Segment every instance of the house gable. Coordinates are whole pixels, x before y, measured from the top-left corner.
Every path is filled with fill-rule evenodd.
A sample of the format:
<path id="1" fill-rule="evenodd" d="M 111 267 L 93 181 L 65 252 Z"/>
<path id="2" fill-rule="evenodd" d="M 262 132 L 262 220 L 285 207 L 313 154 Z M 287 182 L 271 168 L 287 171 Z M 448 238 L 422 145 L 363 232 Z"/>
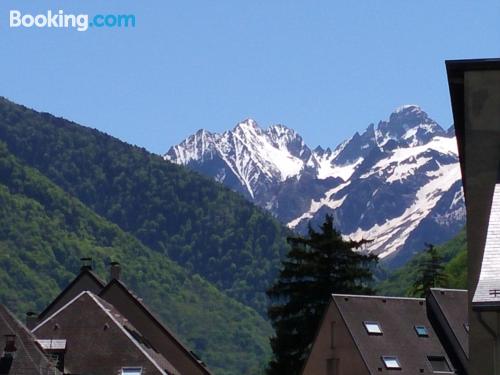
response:
<path id="1" fill-rule="evenodd" d="M 337 306 L 332 300 L 325 314 L 312 346 L 311 351 L 302 371 L 302 375 L 333 375 L 337 374 L 350 375 L 357 375 L 370 374 L 353 339 L 349 332 Z"/>
<path id="2" fill-rule="evenodd" d="M 211 374 L 208 368 L 186 347 L 175 336 L 140 300 L 118 279 L 114 279 L 103 289 L 99 295 L 100 297 L 111 304 L 136 327 L 159 352 L 164 356 L 183 374 L 196 375 L 204 375 Z"/>
<path id="3" fill-rule="evenodd" d="M 119 374 L 122 368 L 128 367 L 141 368 L 144 374 L 172 374 L 179 375 L 180 373 L 175 368 L 150 346 L 140 342 L 140 335 L 136 329 L 110 305 L 100 299 L 91 292 L 84 291 L 70 301 L 34 328 L 33 332 L 38 339 L 49 340 L 66 340 L 67 345 L 64 355 L 65 368 L 71 373 L 91 373 L 96 375 Z"/>
<path id="4" fill-rule="evenodd" d="M 90 268 L 82 267 L 81 271 L 71 283 L 63 290 L 59 294 L 38 316 L 38 322 L 42 321 L 46 318 L 51 315 L 83 291 L 90 291 L 97 294 L 104 288 L 104 283 Z"/>

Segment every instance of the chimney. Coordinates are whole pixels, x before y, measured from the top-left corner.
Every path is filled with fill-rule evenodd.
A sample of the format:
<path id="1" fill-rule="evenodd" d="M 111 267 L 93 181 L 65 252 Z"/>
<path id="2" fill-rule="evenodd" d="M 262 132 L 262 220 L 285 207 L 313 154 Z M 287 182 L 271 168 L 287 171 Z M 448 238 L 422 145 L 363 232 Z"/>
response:
<path id="1" fill-rule="evenodd" d="M 15 353 L 17 350 L 16 345 L 15 347 L 16 335 L 14 334 L 6 334 L 5 336 L 5 340 L 4 357 L 14 357 Z"/>
<path id="2" fill-rule="evenodd" d="M 110 263 L 110 281 L 115 279 L 119 280 L 120 278 L 121 270 L 121 266 L 119 262 L 114 262 L 114 261 Z"/>
<path id="3" fill-rule="evenodd" d="M 26 314 L 26 327 L 30 330 L 31 330 L 37 325 L 38 321 L 38 314 L 35 313 L 31 311 L 28 311 Z"/>
<path id="4" fill-rule="evenodd" d="M 81 264 L 81 271 L 88 270 L 92 270 L 92 258 L 90 257 L 82 257 L 84 258 L 80 258 Z"/>

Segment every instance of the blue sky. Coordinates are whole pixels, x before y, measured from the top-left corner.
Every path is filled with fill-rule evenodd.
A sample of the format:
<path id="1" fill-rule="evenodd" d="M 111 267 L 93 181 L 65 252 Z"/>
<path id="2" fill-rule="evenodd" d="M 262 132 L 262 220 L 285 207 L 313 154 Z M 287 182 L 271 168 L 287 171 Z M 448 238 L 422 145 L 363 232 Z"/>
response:
<path id="1" fill-rule="evenodd" d="M 251 117 L 264 127 L 280 123 L 296 129 L 310 146 L 333 146 L 369 124 L 387 118 L 392 110 L 402 104 L 418 104 L 446 128 L 452 123 L 444 59 L 496 57 L 500 56 L 500 1 L 426 0 L 291 1 L 287 0 L 238 1 L 234 0 L 198 1 L 83 0 L 45 1 L 2 0 L 0 4 L 0 95 L 33 108 L 49 112 L 104 131 L 126 141 L 160 154 L 201 127 L 214 132 L 230 129 L 239 121 Z M 35 14 L 62 9 L 66 13 L 135 14 L 136 28 L 122 29 L 91 29 L 86 32 L 61 29 L 31 29 L 9 28 L 9 12 L 13 9 Z"/>

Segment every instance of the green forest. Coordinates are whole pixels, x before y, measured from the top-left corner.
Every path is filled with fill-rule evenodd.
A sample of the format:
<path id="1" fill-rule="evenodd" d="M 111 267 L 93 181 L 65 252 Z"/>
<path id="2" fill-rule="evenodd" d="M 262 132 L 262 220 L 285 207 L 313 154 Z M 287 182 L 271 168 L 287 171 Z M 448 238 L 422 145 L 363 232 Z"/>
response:
<path id="1" fill-rule="evenodd" d="M 446 287 L 450 288 L 467 289 L 467 259 L 465 230 L 462 230 L 455 238 L 440 246 L 437 246 L 437 251 L 443 261 L 444 266 L 444 272 L 447 278 Z M 408 262 L 400 268 L 393 271 L 387 275 L 384 275 L 384 279 L 377 284 L 377 294 L 381 295 L 396 296 L 410 296 L 413 284 L 417 278 L 418 264 L 426 254 L 422 252 L 417 254 Z"/>
<path id="2" fill-rule="evenodd" d="M 0 98 L 0 139 L 6 143 L 10 152 L 23 162 L 39 171 L 72 196 L 78 199 L 101 216 L 118 225 L 122 230 L 133 235 L 151 249 L 170 258 L 192 273 L 198 273 L 230 296 L 260 312 L 264 317 L 267 305 L 265 291 L 277 274 L 280 260 L 286 252 L 286 229 L 270 215 L 216 182 L 181 167 L 165 161 L 160 157 L 140 148 L 132 146 L 99 131 L 84 127 L 49 114 L 37 112 Z"/>
<path id="3" fill-rule="evenodd" d="M 270 325 L 255 311 L 228 297 L 198 275 L 186 271 L 164 256 L 153 251 L 132 236 L 123 232 L 120 228 L 94 213 L 75 198 L 70 196 L 32 168 L 24 166 L 8 153 L 6 145 L 0 142 L 0 238 L 0 302 L 6 305 L 21 317 L 28 311 L 40 311 L 74 278 L 80 267 L 80 258 L 86 256 L 93 257 L 96 271 L 103 279 L 107 279 L 106 265 L 112 260 L 121 262 L 124 269 L 123 276 L 124 282 L 147 302 L 176 333 L 218 374 L 257 374 L 269 355 L 268 338 L 271 333 Z"/>

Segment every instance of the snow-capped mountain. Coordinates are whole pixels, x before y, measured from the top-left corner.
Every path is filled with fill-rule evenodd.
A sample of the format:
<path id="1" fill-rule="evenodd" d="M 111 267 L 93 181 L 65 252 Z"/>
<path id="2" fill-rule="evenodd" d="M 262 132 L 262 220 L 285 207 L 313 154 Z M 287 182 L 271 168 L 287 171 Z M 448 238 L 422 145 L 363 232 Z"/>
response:
<path id="1" fill-rule="evenodd" d="M 322 221 L 327 213 L 333 214 L 338 228 L 345 235 L 354 239 L 364 238 L 373 240 L 365 249 L 400 265 L 428 242 L 436 244 L 450 239 L 465 223 L 465 212 L 456 142 L 452 129 L 445 131 L 416 105 L 405 105 L 394 111 L 387 121 L 380 121 L 377 126 L 371 123 L 362 134 L 357 133 L 334 149 L 318 147 L 312 150 L 295 131 L 282 125 L 275 125 L 263 130 L 251 118 L 240 123 L 232 130 L 219 134 L 201 130 L 169 150 L 165 155 L 166 159 L 193 169 L 212 177 L 230 188 L 243 194 L 251 201 L 269 210 L 290 227 L 304 232 L 309 222 L 314 225 Z"/>

